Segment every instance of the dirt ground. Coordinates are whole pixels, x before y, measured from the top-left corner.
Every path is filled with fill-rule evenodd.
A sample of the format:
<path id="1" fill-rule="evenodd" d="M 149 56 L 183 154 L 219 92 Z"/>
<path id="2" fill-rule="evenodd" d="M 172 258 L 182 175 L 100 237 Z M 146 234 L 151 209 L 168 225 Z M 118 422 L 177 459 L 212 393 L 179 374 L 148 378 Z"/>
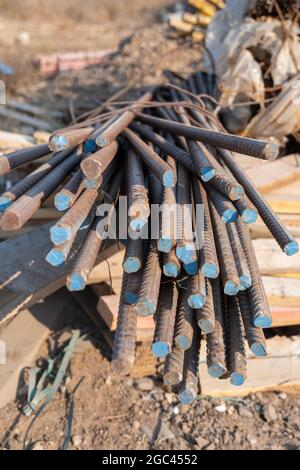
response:
<path id="1" fill-rule="evenodd" d="M 157 374 L 144 379 L 120 378 L 113 374 L 110 365 L 110 350 L 76 303 L 71 302 L 62 319 L 58 329 L 40 351 L 39 358 L 55 357 L 70 337 L 70 330 L 79 328 L 82 333 L 88 333 L 88 338 L 80 342 L 72 358 L 68 377 L 45 411 L 36 421 L 29 434 L 29 447 L 35 449 L 59 449 L 62 445 L 67 423 L 66 416 L 72 390 L 84 378 L 74 397 L 74 419 L 69 449 L 207 449 L 300 449 L 300 396 L 273 393 L 252 395 L 243 399 L 215 399 L 202 396 L 190 407 L 179 405 L 175 394 L 164 387 L 161 378 L 162 364 L 157 364 Z M 7 81 L 9 96 L 46 106 L 51 118 L 51 110 L 61 109 L 64 113 L 63 122 L 57 122 L 57 127 L 70 119 L 70 108 L 76 116 L 94 106 L 129 83 L 138 86 L 161 81 L 163 69 L 169 67 L 184 75 L 200 65 L 201 46 L 190 47 L 166 38 L 166 27 L 158 22 L 158 10 L 171 2 L 166 0 L 136 0 L 132 2 L 106 1 L 86 0 L 85 12 L 78 7 L 79 1 L 59 2 L 51 0 L 52 9 L 47 10 L 45 2 L 14 1 L 14 9 L 10 9 L 11 2 L 0 0 L 0 58 L 16 68 L 17 74 Z M 115 46 L 126 38 L 130 38 L 123 43 L 119 53 L 99 66 L 76 72 L 71 72 L 46 80 L 35 74 L 30 64 L 36 53 L 72 50 L 93 50 Z M 26 430 L 32 418 L 24 416 L 19 410 L 26 404 L 27 380 L 19 388 L 17 401 L 0 410 L 0 433 L 2 449 L 22 449 Z M 22 131 L 22 125 L 2 119 L 0 123 L 2 129 Z M 21 30 L 29 32 L 30 41 L 27 45 L 21 44 L 18 35 Z M 32 15 L 30 8 L 38 4 L 43 8 Z M 57 5 L 62 3 L 69 6 L 57 14 Z M 92 14 L 100 3 L 103 7 L 97 15 Z"/>

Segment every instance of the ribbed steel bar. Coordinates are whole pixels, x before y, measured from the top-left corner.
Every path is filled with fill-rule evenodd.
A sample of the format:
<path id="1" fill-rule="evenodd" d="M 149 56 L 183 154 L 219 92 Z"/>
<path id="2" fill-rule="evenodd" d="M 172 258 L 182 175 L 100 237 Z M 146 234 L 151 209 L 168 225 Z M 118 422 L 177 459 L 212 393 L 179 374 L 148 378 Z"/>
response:
<path id="1" fill-rule="evenodd" d="M 178 297 L 178 290 L 176 284 L 173 282 L 164 282 L 161 287 L 159 297 L 157 310 L 155 314 L 155 328 L 154 337 L 152 345 L 152 352 L 157 357 L 164 357 L 171 353 L 171 350 L 173 342 L 174 331 Z"/>
<path id="2" fill-rule="evenodd" d="M 205 188 L 209 199 L 217 211 L 224 224 L 232 223 L 237 219 L 238 215 L 238 211 L 230 200 L 224 195 L 213 188 L 207 185 Z"/>
<path id="3" fill-rule="evenodd" d="M 100 147 L 104 147 L 114 141 L 130 124 L 134 119 L 137 112 L 141 110 L 144 106 L 146 102 L 151 101 L 154 90 L 149 90 L 140 98 L 134 103 L 132 105 L 130 110 L 125 111 L 115 120 L 101 133 L 96 137 L 96 142 Z"/>
<path id="4" fill-rule="evenodd" d="M 177 238 L 176 255 L 185 265 L 197 260 L 197 253 L 195 249 L 195 244 L 193 238 L 193 232 L 191 202 L 191 197 L 190 176 L 182 165 L 178 165 L 178 172 L 177 195 L 177 213 Z"/>
<path id="5" fill-rule="evenodd" d="M 40 166 L 11 187 L 5 192 L 0 196 L 0 212 L 4 211 L 16 200 L 31 188 L 44 177 L 47 175 L 56 167 L 67 157 L 70 155 L 71 151 L 64 151 L 53 155 L 48 161 Z"/>
<path id="6" fill-rule="evenodd" d="M 193 335 L 193 320 L 195 316 L 194 310 L 189 306 L 188 301 L 188 291 L 185 285 L 180 289 L 178 303 L 175 327 L 175 333 L 174 340 L 177 347 L 183 350 L 189 349 L 192 343 Z"/>
<path id="7" fill-rule="evenodd" d="M 82 171 L 86 178 L 91 179 L 97 179 L 101 177 L 104 171 L 108 166 L 111 162 L 115 156 L 118 150 L 118 143 L 115 141 L 108 146 L 93 153 L 86 158 L 81 162 L 81 167 Z"/>
<path id="8" fill-rule="evenodd" d="M 157 242 L 157 246 L 158 250 L 165 253 L 169 253 L 176 244 L 177 221 L 176 190 L 175 188 L 169 188 L 165 187 L 163 193 L 162 205 L 160 215 L 160 236 Z M 167 164 L 171 167 L 177 177 L 176 161 L 172 157 L 168 155 L 166 160 Z"/>
<path id="9" fill-rule="evenodd" d="M 258 217 L 258 213 L 254 206 L 251 203 L 247 197 L 243 197 L 239 200 L 235 201 L 234 204 L 239 213 L 240 216 L 243 222 L 247 224 L 251 224 L 256 222 Z"/>
<path id="10" fill-rule="evenodd" d="M 91 133 L 93 132 L 94 128 L 92 127 L 85 128 L 80 128 L 76 129 L 68 128 L 57 131 L 50 136 L 49 142 L 49 146 L 52 151 L 56 152 L 65 150 L 71 148 L 80 144 L 84 142 Z"/>
<path id="11" fill-rule="evenodd" d="M 102 242 L 105 238 L 113 215 L 122 177 L 120 172 L 118 172 L 113 180 L 107 193 L 104 197 L 102 203 L 105 204 L 110 204 L 110 208 L 105 217 L 96 215 L 89 229 L 70 273 L 67 279 L 67 288 L 71 291 L 78 291 L 84 289 L 89 276 L 96 262 L 97 256 L 101 247 Z"/>
<path id="12" fill-rule="evenodd" d="M 156 128 L 178 134 L 190 139 L 198 140 L 206 144 L 210 144 L 216 147 L 259 158 L 269 160 L 274 159 L 278 156 L 279 150 L 278 146 L 275 144 L 267 142 L 234 135 L 196 127 L 174 122 L 140 113 L 137 116 L 138 120 L 151 125 Z"/>
<path id="13" fill-rule="evenodd" d="M 139 316 L 146 316 L 153 315 L 156 311 L 159 293 L 161 277 L 160 257 L 156 245 L 155 241 L 150 241 L 148 250 L 142 275 L 140 290 L 139 295 L 137 302 L 135 306 L 136 311 Z"/>
<path id="14" fill-rule="evenodd" d="M 118 314 L 117 326 L 114 337 L 113 353 L 111 365 L 114 372 L 121 375 L 125 375 L 129 374 L 134 363 L 136 345 L 137 331 L 137 317 L 133 306 L 130 305 L 125 302 L 125 295 L 127 280 L 127 274 L 125 273 L 123 277 Z"/>
<path id="15" fill-rule="evenodd" d="M 284 226 L 280 221 L 278 217 L 261 194 L 257 190 L 248 178 L 248 177 L 228 151 L 221 150 L 219 153 L 221 157 L 235 177 L 240 183 L 243 186 L 247 196 L 258 211 L 259 214 L 273 236 L 283 251 L 290 256 L 298 252 L 299 249 L 297 241 L 292 237 Z"/>
<path id="16" fill-rule="evenodd" d="M 226 346 L 228 350 L 230 381 L 234 386 L 240 386 L 245 382 L 247 371 L 247 365 L 244 338 L 244 327 L 237 297 L 235 296 L 226 299 L 226 304 L 228 319 L 228 325 L 229 329 L 228 334 L 228 343 Z"/>
<path id="17" fill-rule="evenodd" d="M 184 350 L 180 349 L 174 344 L 173 344 L 171 353 L 166 357 L 163 376 L 163 380 L 165 385 L 176 385 L 182 382 L 183 377 L 184 357 L 185 355 Z"/>
<path id="18" fill-rule="evenodd" d="M 84 189 L 82 172 L 79 168 L 70 178 L 63 188 L 55 195 L 54 200 L 54 204 L 56 208 L 60 211 L 65 211 L 69 209 L 74 203 L 78 198 Z"/>
<path id="19" fill-rule="evenodd" d="M 236 223 L 236 226 L 243 249 L 247 260 L 252 282 L 249 288 L 249 296 L 252 312 L 253 321 L 255 326 L 263 328 L 269 328 L 272 324 L 272 318 L 268 302 L 257 263 L 257 262 L 252 242 L 247 226 L 242 221 L 238 219 Z"/>
<path id="20" fill-rule="evenodd" d="M 177 146 L 172 142 L 168 139 L 165 138 L 154 132 L 147 127 L 135 122 L 131 124 L 130 128 L 139 134 L 144 138 L 151 142 L 164 153 L 173 157 L 177 161 L 184 165 L 188 170 L 192 172 L 196 170 L 192 161 L 190 154 L 181 148 Z M 197 173 L 200 178 L 202 175 Z"/>
<path id="21" fill-rule="evenodd" d="M 175 249 L 172 249 L 170 253 L 164 253 L 163 256 L 163 272 L 165 276 L 170 277 L 176 278 L 179 274 L 181 270 L 181 266 L 175 252 Z"/>
<path id="22" fill-rule="evenodd" d="M 222 301 L 222 292 L 219 278 L 211 281 L 213 296 L 213 305 L 215 317 L 215 326 L 214 331 L 206 335 L 207 347 L 207 359 L 206 357 L 208 372 L 213 378 L 220 378 L 225 375 L 227 369 L 225 351 L 225 325 Z"/>
<path id="23" fill-rule="evenodd" d="M 128 202 L 128 213 L 130 220 L 130 228 L 135 231 L 139 231 L 146 225 L 150 212 L 148 193 L 145 183 L 145 178 L 141 161 L 136 154 L 134 150 L 128 148 L 127 155 L 127 180 Z"/>
<path id="24" fill-rule="evenodd" d="M 213 204 L 210 203 L 210 212 L 213 226 L 215 242 L 220 263 L 220 271 L 224 286 L 224 293 L 231 296 L 236 295 L 239 289 L 240 280 L 235 263 L 232 250 L 226 228 Z"/>
<path id="25" fill-rule="evenodd" d="M 192 276 L 187 279 L 187 301 L 189 306 L 193 309 L 201 309 L 204 305 L 206 301 L 206 284 L 204 275 L 200 271 L 196 275 Z"/>
<path id="26" fill-rule="evenodd" d="M 79 163 L 81 159 L 81 150 L 79 147 L 75 152 L 65 159 L 55 168 L 25 193 L 9 207 L 3 215 L 0 222 L 0 227 L 4 230 L 15 230 L 21 228 L 39 208 L 44 201 L 48 198 L 64 179 Z"/>
<path id="27" fill-rule="evenodd" d="M 215 315 L 214 310 L 213 295 L 212 282 L 210 279 L 206 279 L 206 299 L 204 304 L 201 308 L 197 310 L 196 315 L 197 313 L 197 321 L 198 325 L 203 332 L 207 334 L 214 332 L 215 326 Z"/>
<path id="28" fill-rule="evenodd" d="M 137 302 L 139 295 L 141 276 L 139 272 L 135 272 L 127 274 L 127 283 L 125 293 L 125 302 L 131 305 L 135 305 Z"/>
<path id="29" fill-rule="evenodd" d="M 199 378 L 198 373 L 200 357 L 200 351 L 201 333 L 199 329 L 194 324 L 194 331 L 193 340 L 190 349 L 185 352 L 184 367 L 183 378 L 182 382 L 180 386 L 179 395 L 180 402 L 187 405 L 192 403 L 196 398 L 198 394 L 199 386 Z"/>
<path id="30" fill-rule="evenodd" d="M 128 129 L 122 133 L 134 148 L 142 159 L 148 168 L 156 175 L 164 186 L 170 187 L 174 187 L 176 183 L 176 176 L 172 170 L 166 162 L 154 151 L 152 147 L 148 145 L 133 132 Z"/>
<path id="31" fill-rule="evenodd" d="M 73 245 L 77 234 L 74 235 L 74 236 L 61 245 L 55 246 L 48 252 L 45 259 L 50 265 L 54 266 L 58 266 L 66 262 L 67 259 L 69 255 Z"/>
<path id="32" fill-rule="evenodd" d="M 123 270 L 129 274 L 137 272 L 141 269 L 142 265 L 143 257 L 143 241 L 140 237 L 136 239 L 129 239 L 127 245 L 123 262 Z"/>
<path id="33" fill-rule="evenodd" d="M 253 322 L 252 311 L 250 303 L 249 296 L 248 292 L 238 292 L 238 298 L 239 306 L 241 313 L 243 321 L 246 337 L 250 350 L 257 356 L 264 356 L 267 354 L 266 349 L 266 343 L 263 331 L 261 328 L 254 326 Z"/>
<path id="34" fill-rule="evenodd" d="M 13 170 L 22 166 L 34 160 L 42 157 L 50 153 L 49 144 L 41 144 L 33 147 L 28 148 L 20 150 L 4 155 L 0 156 L 0 176 L 8 173 Z"/>
<path id="35" fill-rule="evenodd" d="M 97 189 L 86 189 L 80 196 L 75 203 L 61 218 L 58 222 L 50 228 L 50 236 L 51 240 L 54 245 L 59 245 L 63 243 L 73 236 L 77 231 L 88 215 L 92 208 L 95 203 L 99 193 Z"/>
<path id="36" fill-rule="evenodd" d="M 203 275 L 209 278 L 216 278 L 219 274 L 219 264 L 214 240 L 213 231 L 206 192 L 200 182 L 196 177 L 192 177 L 194 203 L 196 206 L 196 218 L 200 217 L 199 211 L 202 210 L 203 222 L 203 230 L 202 234 L 203 240 L 197 242 L 202 244 L 201 248 L 202 254 L 202 262 L 200 268 Z M 199 219 L 197 223 L 199 224 Z"/>
<path id="37" fill-rule="evenodd" d="M 226 228 L 231 246 L 235 262 L 240 280 L 239 290 L 245 290 L 249 288 L 252 282 L 247 260 L 239 237 L 235 224 L 228 224 Z"/>

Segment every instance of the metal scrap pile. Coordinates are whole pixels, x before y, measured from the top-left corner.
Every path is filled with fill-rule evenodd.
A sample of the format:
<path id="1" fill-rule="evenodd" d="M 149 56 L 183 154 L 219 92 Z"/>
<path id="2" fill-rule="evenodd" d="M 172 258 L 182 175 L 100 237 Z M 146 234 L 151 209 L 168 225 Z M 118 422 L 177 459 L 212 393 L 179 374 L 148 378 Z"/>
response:
<path id="1" fill-rule="evenodd" d="M 229 378 L 233 385 L 241 385 L 246 377 L 245 337 L 253 354 L 260 356 L 267 354 L 262 328 L 271 327 L 271 316 L 247 226 L 255 221 L 258 213 L 286 255 L 294 255 L 299 247 L 240 167 L 238 161 L 245 155 L 267 160 L 276 158 L 279 149 L 276 144 L 227 134 L 214 113 L 215 104 L 209 95 L 214 96 L 216 88 L 213 76 L 199 72 L 185 80 L 167 71 L 168 83 L 149 90 L 136 101 L 118 102 L 111 100 L 84 116 L 75 125 L 52 133 L 49 143 L 2 156 L 0 160 L 0 174 L 5 174 L 31 161 L 47 155 L 46 162 L 0 196 L 1 217 L 0 228 L 4 230 L 20 229 L 52 194 L 56 208 L 64 213 L 49 230 L 53 247 L 45 259 L 52 265 L 69 263 L 68 290 L 83 290 L 100 249 L 114 225 L 114 208 L 118 205 L 127 232 L 118 237 L 128 239 L 123 265 L 124 272 L 112 364 L 114 370 L 121 374 L 129 373 L 134 361 L 137 317 L 153 315 L 156 323 L 152 349 L 156 357 L 166 357 L 164 379 L 168 385 L 180 385 L 180 401 L 188 404 L 197 396 L 200 341 L 206 337 L 208 373 L 215 378 Z M 128 212 L 122 213 L 120 193 L 128 197 Z M 152 221 L 156 205 L 162 205 L 157 227 Z M 202 222 L 198 231 L 199 216 Z"/>

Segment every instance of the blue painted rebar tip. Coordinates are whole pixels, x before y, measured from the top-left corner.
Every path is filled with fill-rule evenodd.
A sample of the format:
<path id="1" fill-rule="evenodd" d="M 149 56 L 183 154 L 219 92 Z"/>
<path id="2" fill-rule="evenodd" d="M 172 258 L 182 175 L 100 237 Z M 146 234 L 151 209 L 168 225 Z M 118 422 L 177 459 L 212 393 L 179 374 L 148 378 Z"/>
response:
<path id="1" fill-rule="evenodd" d="M 50 251 L 45 258 L 48 263 L 53 266 L 57 266 L 63 264 L 65 261 L 65 257 L 62 252 L 59 251 L 54 248 L 50 250 Z"/>
<path id="2" fill-rule="evenodd" d="M 179 393 L 179 399 L 182 404 L 188 405 L 192 403 L 196 398 L 196 394 L 189 390 L 185 390 Z"/>
<path id="3" fill-rule="evenodd" d="M 159 252 L 170 253 L 171 249 L 172 249 L 173 241 L 170 239 L 163 238 L 158 240 L 158 250 L 161 251 Z"/>
<path id="4" fill-rule="evenodd" d="M 66 137 L 62 135 L 55 135 L 51 137 L 50 142 L 55 148 L 55 151 L 61 151 L 68 147 L 68 141 Z"/>
<path id="5" fill-rule="evenodd" d="M 89 153 L 95 152 L 98 147 L 95 141 L 96 140 L 91 139 L 87 139 L 84 144 L 84 152 Z"/>
<path id="6" fill-rule="evenodd" d="M 252 284 L 252 280 L 250 276 L 246 274 L 242 274 L 240 277 L 240 283 L 241 281 L 240 290 L 245 290 L 249 288 Z"/>
<path id="7" fill-rule="evenodd" d="M 162 341 L 158 341 L 158 342 L 153 343 L 152 347 L 152 351 L 155 356 L 158 357 L 164 357 L 168 355 L 171 351 L 170 352 L 170 347 L 166 342 Z"/>
<path id="8" fill-rule="evenodd" d="M 156 301 L 155 303 L 150 301 L 151 300 L 143 300 L 145 301 L 141 301 L 136 304 L 136 309 L 139 316 L 144 316 L 144 317 L 153 315 L 155 313 L 157 305 L 156 306 Z"/>
<path id="9" fill-rule="evenodd" d="M 195 261 L 195 257 L 196 255 L 194 249 L 189 246 L 177 246 L 176 248 L 176 252 L 177 258 L 179 258 L 183 263 L 187 265 Z"/>
<path id="10" fill-rule="evenodd" d="M 13 202 L 12 200 L 4 196 L 1 196 L 0 199 L 0 212 L 4 212 Z"/>
<path id="11" fill-rule="evenodd" d="M 131 220 L 130 224 L 129 224 L 131 229 L 138 232 L 142 230 L 142 228 L 146 225 L 147 221 L 147 219 L 143 218 L 138 218 Z"/>
<path id="12" fill-rule="evenodd" d="M 50 236 L 51 240 L 54 245 L 60 245 L 64 243 L 71 238 L 71 234 L 70 232 L 67 228 L 55 226 L 50 227 Z"/>
<path id="13" fill-rule="evenodd" d="M 295 241 L 288 243 L 284 248 L 284 252 L 289 256 L 293 256 L 295 254 L 299 251 L 299 247 L 297 242 Z"/>
<path id="14" fill-rule="evenodd" d="M 204 182 L 208 182 L 209 181 L 215 176 L 215 172 L 213 168 L 209 166 L 201 169 L 201 178 Z"/>
<path id="15" fill-rule="evenodd" d="M 253 343 L 250 348 L 253 353 L 256 356 L 263 357 L 261 356 L 266 356 L 267 354 L 266 350 L 263 344 L 259 343 Z"/>
<path id="16" fill-rule="evenodd" d="M 197 261 L 195 261 L 188 264 L 184 264 L 184 268 L 186 273 L 189 275 L 196 275 L 199 269 Z"/>
<path id="17" fill-rule="evenodd" d="M 242 198 L 244 194 L 244 189 L 241 187 L 234 187 L 231 191 L 231 196 L 233 200 L 238 200 Z"/>
<path id="18" fill-rule="evenodd" d="M 222 217 L 222 221 L 225 223 L 231 223 L 236 221 L 238 216 L 238 212 L 235 210 L 231 209 L 227 209 L 223 214 Z"/>
<path id="19" fill-rule="evenodd" d="M 71 200 L 69 195 L 63 194 L 57 194 L 56 196 L 55 194 L 54 204 L 57 210 L 61 211 L 65 211 L 71 207 Z"/>
<path id="20" fill-rule="evenodd" d="M 215 363 L 208 367 L 208 372 L 211 377 L 215 378 L 219 378 L 221 377 L 225 374 L 226 370 L 222 365 L 218 363 Z"/>
<path id="21" fill-rule="evenodd" d="M 247 224 L 251 224 L 256 222 L 258 217 L 258 213 L 255 209 L 251 209 L 247 208 L 249 209 L 245 209 L 242 214 L 242 218 L 243 222 Z"/>
<path id="22" fill-rule="evenodd" d="M 227 281 L 225 284 L 224 289 L 224 293 L 229 296 L 233 296 L 237 294 L 239 290 L 239 285 L 238 285 L 233 281 Z"/>
<path id="23" fill-rule="evenodd" d="M 166 171 L 163 176 L 163 185 L 166 187 L 174 187 L 176 183 L 174 172 L 171 169 L 170 171 Z"/>
<path id="24" fill-rule="evenodd" d="M 198 324 L 200 328 L 203 332 L 207 334 L 212 333 L 214 332 L 215 326 L 210 320 L 206 319 L 200 319 L 198 322 Z"/>
<path id="25" fill-rule="evenodd" d="M 81 274 L 79 273 L 72 273 L 69 278 L 67 285 L 67 289 L 70 291 L 80 291 L 85 289 L 85 281 Z"/>
<path id="26" fill-rule="evenodd" d="M 135 257 L 129 257 L 124 261 L 123 266 L 123 268 L 126 273 L 129 273 L 127 274 L 138 272 L 141 267 L 141 263 L 139 259 Z"/>
<path id="27" fill-rule="evenodd" d="M 163 267 L 163 271 L 165 275 L 165 276 L 170 277 L 177 277 L 179 273 L 179 270 L 176 264 L 174 263 L 168 262 L 170 263 L 166 263 Z"/>
<path id="28" fill-rule="evenodd" d="M 138 293 L 132 292 L 127 290 L 125 293 L 125 301 L 126 303 L 131 305 L 135 305 L 138 299 Z"/>
<path id="29" fill-rule="evenodd" d="M 258 317 L 254 318 L 254 326 L 262 328 L 270 328 L 272 325 L 272 320 L 269 316 L 265 315 L 260 315 L 262 316 L 256 316 Z"/>
<path id="30" fill-rule="evenodd" d="M 208 278 L 215 279 L 218 277 L 219 273 L 218 267 L 214 264 L 210 263 L 204 263 L 202 267 L 201 268 L 201 272 L 204 276 Z"/>
<path id="31" fill-rule="evenodd" d="M 206 298 L 201 294 L 195 294 L 190 296 L 189 295 L 188 302 L 189 306 L 193 309 L 200 309 L 204 306 Z"/>
<path id="32" fill-rule="evenodd" d="M 245 378 L 240 374 L 235 372 L 231 374 L 230 379 L 231 384 L 236 386 L 240 386 L 244 384 Z"/>
<path id="33" fill-rule="evenodd" d="M 179 347 L 183 350 L 186 350 L 190 348 L 190 342 L 186 335 L 177 335 L 176 338 L 176 342 Z"/>

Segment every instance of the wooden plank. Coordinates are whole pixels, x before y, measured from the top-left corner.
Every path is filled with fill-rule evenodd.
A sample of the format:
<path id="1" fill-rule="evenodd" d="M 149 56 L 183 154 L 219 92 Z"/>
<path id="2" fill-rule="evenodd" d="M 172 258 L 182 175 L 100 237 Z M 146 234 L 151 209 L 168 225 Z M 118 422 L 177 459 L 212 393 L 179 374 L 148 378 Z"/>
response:
<path id="1" fill-rule="evenodd" d="M 33 137 L 22 134 L 4 131 L 0 130 L 0 145 L 1 153 L 6 153 L 18 150 L 23 148 L 27 148 L 32 146 L 34 143 Z"/>
<path id="2" fill-rule="evenodd" d="M 0 335 L 0 339 L 6 347 L 6 363 L 0 365 L 0 408 L 4 406 L 15 399 L 18 386 L 20 373 L 26 367 L 31 366 L 37 355 L 40 348 L 49 334 L 55 327 L 66 305 L 70 298 L 70 295 L 64 288 L 29 309 L 24 310 L 3 329 Z"/>
<path id="3" fill-rule="evenodd" d="M 265 195 L 269 192 L 296 181 L 300 180 L 300 168 L 284 162 L 284 158 L 270 162 L 262 161 L 256 164 L 253 162 L 251 166 L 244 170 L 259 191 Z M 240 157 L 239 164 L 242 160 Z"/>
<path id="4" fill-rule="evenodd" d="M 66 263 L 58 267 L 53 267 L 45 262 L 45 256 L 51 248 L 49 233 L 49 229 L 53 223 L 49 223 L 13 239 L 0 243 L 0 257 L 1 261 L 0 280 L 0 323 L 16 314 L 20 311 L 33 305 L 39 300 L 49 295 L 65 285 L 66 279 L 72 265 L 72 258 Z M 118 245 L 113 241 L 107 241 L 102 247 L 98 261 L 103 263 L 105 258 L 108 258 L 118 251 Z M 77 252 L 78 247 L 75 242 L 73 254 Z"/>
<path id="5" fill-rule="evenodd" d="M 271 312 L 273 321 L 272 327 L 277 327 L 296 326 L 300 325 L 300 305 L 298 300 L 298 306 L 291 307 L 286 305 L 270 305 Z"/>
<path id="6" fill-rule="evenodd" d="M 291 214 L 300 215 L 300 195 L 295 195 L 291 194 L 287 195 L 283 194 L 268 194 L 266 198 L 272 209 L 278 214 Z"/>
<path id="7" fill-rule="evenodd" d="M 118 295 L 105 295 L 99 297 L 97 306 L 97 310 L 110 330 L 115 331 L 117 324 L 119 302 L 120 296 Z M 140 342 L 148 341 L 152 341 L 153 337 L 154 329 L 155 324 L 152 315 L 147 317 L 137 317 L 137 341 Z"/>
<path id="8" fill-rule="evenodd" d="M 206 395 L 223 397 L 234 396 L 243 396 L 260 391 L 266 391 L 270 390 L 275 391 L 300 392 L 300 378 L 299 361 L 300 350 L 299 346 L 300 342 L 300 337 L 289 338 L 277 336 L 267 340 L 267 348 L 268 356 L 256 359 L 253 355 L 248 357 L 248 367 L 247 378 L 244 385 L 237 387 L 231 385 L 229 380 L 218 380 L 211 378 L 207 372 L 205 360 L 205 345 L 201 346 L 200 361 L 200 370 L 201 392 Z"/>
<path id="9" fill-rule="evenodd" d="M 272 235 L 266 226 L 260 218 L 258 218 L 257 222 L 248 226 L 252 239 L 273 239 Z M 280 215 L 280 220 L 284 223 L 290 234 L 295 238 L 300 238 L 300 217 L 297 216 L 284 214 L 284 216 Z"/>
<path id="10" fill-rule="evenodd" d="M 279 278 L 274 277 L 262 276 L 263 282 L 269 303 L 273 305 L 300 306 L 300 279 Z"/>

